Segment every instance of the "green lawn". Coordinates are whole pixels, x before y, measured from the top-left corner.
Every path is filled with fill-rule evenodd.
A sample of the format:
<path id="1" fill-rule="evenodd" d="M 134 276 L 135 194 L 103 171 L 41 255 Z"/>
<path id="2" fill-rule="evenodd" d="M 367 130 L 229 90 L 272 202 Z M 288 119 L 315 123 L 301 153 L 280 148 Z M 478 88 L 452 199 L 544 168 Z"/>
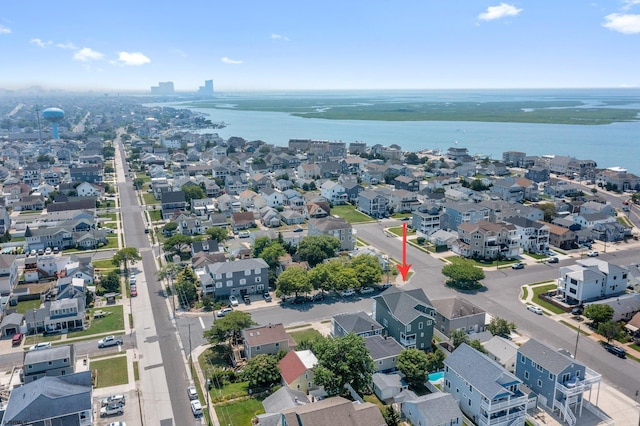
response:
<path id="1" fill-rule="evenodd" d="M 155 204 L 160 204 L 160 201 L 156 199 L 154 195 L 150 193 L 144 193 L 143 195 L 144 203 L 148 205 Z"/>
<path id="2" fill-rule="evenodd" d="M 296 331 L 287 332 L 293 339 L 297 344 L 305 340 L 310 341 L 318 339 L 322 337 L 321 333 L 316 330 L 312 328 Z"/>
<path id="3" fill-rule="evenodd" d="M 403 229 L 402 225 L 397 227 L 387 228 L 387 231 L 393 234 L 398 236 L 402 236 L 403 234 Z M 407 228 L 407 236 L 416 235 L 416 230 Z"/>
<path id="4" fill-rule="evenodd" d="M 516 260 L 484 261 L 477 260 L 473 259 L 464 258 L 460 256 L 450 256 L 445 259 L 451 263 L 458 263 L 471 262 L 474 266 L 481 267 L 489 267 L 494 266 L 499 267 L 503 265 L 509 265 L 517 262 Z"/>
<path id="5" fill-rule="evenodd" d="M 41 304 L 41 303 L 40 299 L 34 299 L 36 300 L 31 300 L 23 301 L 19 302 L 16 308 L 18 313 L 24 314 L 28 311 L 35 309 L 39 309 Z"/>
<path id="6" fill-rule="evenodd" d="M 122 305 L 117 306 L 103 307 L 99 309 L 110 313 L 102 318 L 92 318 L 90 327 L 84 331 L 71 332 L 67 335 L 70 338 L 88 336 L 96 334 L 119 331 L 124 330 L 124 315 Z M 91 309 L 87 311 L 92 315 L 96 309 Z"/>
<path id="7" fill-rule="evenodd" d="M 559 308 L 555 306 L 540 298 L 539 295 L 556 289 L 558 285 L 554 284 L 547 284 L 549 285 L 538 286 L 532 288 L 533 294 L 533 302 L 537 304 L 541 307 L 546 309 L 556 314 L 561 314 L 565 311 Z"/>
<path id="8" fill-rule="evenodd" d="M 528 289 L 527 287 L 523 287 L 522 290 L 523 290 L 523 294 L 522 299 L 525 300 L 528 298 Z"/>
<path id="9" fill-rule="evenodd" d="M 126 355 L 95 361 L 90 361 L 90 366 L 96 377 L 96 388 L 109 387 L 128 383 L 127 359 Z"/>
<path id="10" fill-rule="evenodd" d="M 97 216 L 101 218 L 107 218 L 111 221 L 117 221 L 117 214 L 115 213 L 101 213 L 97 215 Z"/>
<path id="11" fill-rule="evenodd" d="M 141 179 L 143 183 L 145 182 L 149 182 L 151 181 L 151 177 L 148 176 L 144 173 L 139 173 L 141 172 L 137 173 L 136 174 L 136 178 L 137 178 Z"/>
<path id="12" fill-rule="evenodd" d="M 150 218 L 152 222 L 162 221 L 162 214 L 161 210 L 150 210 L 149 213 Z"/>
<path id="13" fill-rule="evenodd" d="M 44 336 L 40 334 L 36 336 L 32 335 L 30 336 L 26 336 L 24 340 L 24 344 L 25 350 L 29 346 L 41 342 L 53 342 L 60 341 L 63 335 L 57 334 L 50 335 Z"/>
<path id="14" fill-rule="evenodd" d="M 264 409 L 261 400 L 254 398 L 250 398 L 227 404 L 216 405 L 215 408 L 217 416 L 221 423 L 221 424 L 237 426 L 244 426 L 252 424 L 251 420 L 255 415 L 264 413 Z"/>
<path id="15" fill-rule="evenodd" d="M 331 214 L 336 215 L 342 218 L 346 221 L 350 223 L 358 223 L 371 222 L 376 220 L 356 210 L 355 206 L 350 205 L 342 205 L 331 207 Z"/>

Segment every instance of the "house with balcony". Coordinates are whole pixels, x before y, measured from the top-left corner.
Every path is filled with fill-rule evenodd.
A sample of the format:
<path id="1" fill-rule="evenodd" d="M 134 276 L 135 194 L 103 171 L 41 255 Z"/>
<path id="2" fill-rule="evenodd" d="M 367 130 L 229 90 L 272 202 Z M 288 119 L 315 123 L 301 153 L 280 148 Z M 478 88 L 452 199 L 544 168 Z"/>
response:
<path id="1" fill-rule="evenodd" d="M 459 239 L 452 244 L 452 248 L 453 252 L 464 257 L 492 260 L 493 259 L 507 259 L 516 257 L 521 253 L 515 225 L 504 223 L 494 223 L 483 221 L 476 223 L 463 223 L 458 226 Z"/>
<path id="2" fill-rule="evenodd" d="M 383 327 L 365 312 L 360 311 L 355 313 L 346 313 L 334 315 L 331 320 L 332 328 L 332 335 L 335 337 L 340 337 L 352 333 L 364 337 L 375 335 L 381 335 L 383 331 Z"/>
<path id="3" fill-rule="evenodd" d="M 442 206 L 434 203 L 428 203 L 422 205 L 420 208 L 412 213 L 412 227 L 416 232 L 418 236 L 428 237 L 435 232 L 441 229 L 441 219 L 443 212 Z"/>
<path id="4" fill-rule="evenodd" d="M 308 236 L 314 236 L 325 235 L 332 236 L 338 239 L 341 243 L 340 250 L 345 250 L 350 251 L 354 249 L 355 243 L 355 238 L 353 235 L 352 225 L 341 218 L 329 216 L 324 218 L 314 219 L 310 219 L 308 223 Z"/>
<path id="5" fill-rule="evenodd" d="M 320 190 L 321 196 L 325 197 L 331 203 L 335 205 L 345 204 L 348 200 L 348 195 L 344 187 L 339 183 L 331 180 L 327 180 L 321 185 Z"/>
<path id="6" fill-rule="evenodd" d="M 446 336 L 450 336 L 451 332 L 455 330 L 462 330 L 469 334 L 484 331 L 486 320 L 486 312 L 469 301 L 461 297 L 450 297 L 452 298 L 436 299 L 431 302 L 436 311 L 435 318 L 435 326 L 438 331 Z"/>
<path id="7" fill-rule="evenodd" d="M 389 202 L 389 198 L 377 191 L 371 190 L 363 190 L 358 196 L 357 200 L 358 210 L 374 218 L 380 218 L 384 217 L 388 214 Z"/>
<path id="8" fill-rule="evenodd" d="M 447 202 L 445 205 L 445 216 L 442 218 L 445 225 L 442 229 L 447 229 L 457 231 L 460 224 L 465 223 L 476 223 L 482 221 L 490 221 L 490 209 L 487 207 L 479 205 L 475 203 L 463 202 Z"/>
<path id="9" fill-rule="evenodd" d="M 624 294 L 629 281 L 628 277 L 629 273 L 628 269 L 599 259 L 591 258 L 585 258 L 577 261 L 575 265 L 564 266 L 559 268 L 559 274 L 557 290 L 559 295 L 562 295 L 566 303 L 578 305 L 588 302 L 618 296 Z"/>
<path id="10" fill-rule="evenodd" d="M 571 426 L 578 424 L 586 401 L 585 392 L 589 398 L 593 389 L 598 395 L 601 379 L 600 375 L 573 358 L 541 343 L 534 339 L 530 339 L 518 349 L 515 373 L 518 378 L 534 392 L 538 395 L 538 404 L 553 412 Z"/>
<path id="11" fill-rule="evenodd" d="M 397 176 L 394 180 L 394 188 L 397 190 L 401 189 L 413 192 L 418 192 L 420 188 L 420 184 L 419 180 L 413 177 L 409 176 Z"/>
<path id="12" fill-rule="evenodd" d="M 545 223 L 545 225 L 549 227 L 549 243 L 553 246 L 562 249 L 570 249 L 577 248 L 577 241 L 578 237 L 575 231 L 571 229 L 561 226 L 553 224 Z"/>
<path id="13" fill-rule="evenodd" d="M 388 195 L 390 207 L 394 212 L 399 213 L 407 213 L 412 212 L 418 209 L 422 205 L 418 198 L 417 192 L 413 192 L 402 189 L 397 190 L 389 191 Z"/>
<path id="14" fill-rule="evenodd" d="M 71 178 L 71 181 L 76 182 L 76 181 L 94 183 L 103 181 L 103 169 L 99 164 L 94 166 L 78 167 L 69 169 L 69 173 Z"/>
<path id="15" fill-rule="evenodd" d="M 244 259 L 228 262 L 215 263 L 206 266 L 206 270 L 214 282 L 214 297 L 218 299 L 225 299 L 232 295 L 241 297 L 248 294 L 262 294 L 268 286 L 268 265 L 262 258 L 252 258 L 250 259 Z"/>
<path id="16" fill-rule="evenodd" d="M 0 296 L 8 296 L 13 290 L 18 283 L 19 278 L 17 256 L 8 254 L 0 254 Z"/>
<path id="17" fill-rule="evenodd" d="M 450 393 L 458 403 L 460 408 L 466 416 L 479 426 L 524 426 L 526 417 L 527 396 L 520 391 L 521 380 L 485 355 L 464 343 L 444 360 L 445 368 L 443 391 Z"/>
<path id="18" fill-rule="evenodd" d="M 392 287 L 374 297 L 372 317 L 383 326 L 386 335 L 393 338 L 405 348 L 415 348 L 428 351 L 431 349 L 431 341 L 433 336 L 434 320 L 436 314 L 435 309 L 422 289 L 403 290 L 396 287 Z"/>
<path id="19" fill-rule="evenodd" d="M 505 222 L 512 224 L 516 227 L 516 232 L 521 249 L 525 252 L 536 253 L 544 253 L 549 250 L 549 226 L 543 222 L 537 222 L 521 217 L 513 217 L 505 219 Z"/>
<path id="20" fill-rule="evenodd" d="M 161 203 L 162 219 L 169 219 L 177 212 L 186 210 L 187 205 L 185 195 L 183 191 L 172 191 L 168 192 L 162 192 L 161 197 Z"/>

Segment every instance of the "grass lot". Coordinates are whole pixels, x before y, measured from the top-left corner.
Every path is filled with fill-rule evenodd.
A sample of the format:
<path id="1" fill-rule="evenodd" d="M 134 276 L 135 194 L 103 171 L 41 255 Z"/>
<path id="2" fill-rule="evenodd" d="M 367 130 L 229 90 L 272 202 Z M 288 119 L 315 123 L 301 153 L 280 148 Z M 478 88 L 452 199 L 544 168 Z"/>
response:
<path id="1" fill-rule="evenodd" d="M 539 295 L 558 288 L 556 284 L 549 284 L 547 285 L 538 286 L 532 288 L 533 294 L 533 302 L 546 309 L 554 313 L 560 314 L 564 313 L 564 311 L 556 306 L 549 303 L 539 297 Z"/>
<path id="2" fill-rule="evenodd" d="M 357 223 L 372 222 L 376 220 L 356 210 L 355 206 L 349 205 L 339 205 L 331 208 L 331 214 L 339 216 L 349 223 Z"/>
<path id="3" fill-rule="evenodd" d="M 139 372 L 139 366 L 138 361 L 134 361 L 133 364 L 134 376 L 134 380 L 138 381 L 139 379 L 140 381 Z"/>
<path id="4" fill-rule="evenodd" d="M 107 218 L 111 221 L 117 221 L 117 214 L 115 213 L 101 213 L 97 215 L 100 218 Z"/>
<path id="5" fill-rule="evenodd" d="M 150 218 L 152 222 L 162 221 L 162 214 L 161 210 L 150 210 L 149 213 Z"/>
<path id="6" fill-rule="evenodd" d="M 41 305 L 40 299 L 36 299 L 34 300 L 22 301 L 18 303 L 17 307 L 16 308 L 18 313 L 25 314 L 26 312 L 31 310 L 40 308 L 40 303 Z"/>
<path id="7" fill-rule="evenodd" d="M 58 334 L 50 335 L 45 336 L 41 335 L 36 336 L 32 335 L 30 336 L 26 336 L 24 340 L 24 348 L 27 349 L 27 347 L 37 343 L 44 342 L 55 342 L 61 340 L 62 335 Z"/>
<path id="8" fill-rule="evenodd" d="M 372 395 L 364 395 L 363 398 L 366 402 L 370 402 L 378 406 L 378 407 L 381 411 L 385 409 L 385 404 L 381 401 L 379 399 L 375 394 L 370 394 Z"/>
<path id="9" fill-rule="evenodd" d="M 107 238 L 108 243 L 105 245 L 100 247 L 100 249 L 118 249 L 119 247 L 119 236 L 115 234 L 109 234 L 108 233 Z"/>
<path id="10" fill-rule="evenodd" d="M 576 327 L 573 325 L 563 320 L 559 321 L 566 326 L 571 328 L 579 332 L 584 335 L 589 335 L 592 334 L 588 332 L 581 328 Z M 588 327 L 584 327 L 587 328 L 588 331 Z"/>
<path id="11" fill-rule="evenodd" d="M 227 404 L 221 404 L 215 406 L 216 413 L 218 418 L 222 424 L 237 426 L 251 425 L 251 420 L 255 415 L 264 413 L 264 409 L 261 400 L 254 398 L 247 399 Z"/>
<path id="12" fill-rule="evenodd" d="M 387 231 L 397 236 L 402 236 L 403 234 L 403 229 L 402 225 L 397 227 L 387 228 Z M 407 228 L 407 236 L 416 235 L 416 230 Z"/>
<path id="13" fill-rule="evenodd" d="M 149 182 L 151 181 L 151 177 L 147 176 L 144 172 L 137 172 L 135 176 L 140 179 L 143 181 L 141 182 Z"/>
<path id="14" fill-rule="evenodd" d="M 117 228 L 117 223 L 115 222 L 107 222 L 102 224 L 102 227 L 106 228 L 115 229 Z"/>
<path id="15" fill-rule="evenodd" d="M 120 305 L 117 306 L 105 307 L 99 309 L 110 313 L 102 318 L 92 318 L 90 327 L 84 331 L 70 332 L 68 335 L 69 338 L 88 336 L 96 334 L 124 330 L 124 320 L 123 307 Z M 96 309 L 91 309 L 87 311 L 92 315 Z"/>
<path id="16" fill-rule="evenodd" d="M 160 204 L 160 201 L 156 199 L 154 195 L 150 193 L 144 193 L 143 195 L 144 203 L 148 205 L 155 204 Z"/>
<path id="17" fill-rule="evenodd" d="M 549 256 L 541 254 L 535 253 L 526 252 L 523 254 L 537 260 L 541 260 L 549 258 Z"/>
<path id="18" fill-rule="evenodd" d="M 116 266 L 112 263 L 111 259 L 105 259 L 103 260 L 93 260 L 92 263 L 95 269 L 112 269 Z"/>
<path id="19" fill-rule="evenodd" d="M 407 217 L 411 218 L 412 216 L 412 214 L 410 213 L 395 213 L 391 215 L 391 218 L 396 219 L 401 219 Z"/>
<path id="20" fill-rule="evenodd" d="M 91 361 L 91 369 L 93 370 L 96 377 L 96 388 L 106 387 L 120 385 L 128 383 L 127 359 L 126 355 L 95 361 Z"/>
<path id="21" fill-rule="evenodd" d="M 458 256 L 450 256 L 445 258 L 445 259 L 451 263 L 454 263 L 472 262 L 475 266 L 483 268 L 484 267 L 490 267 L 494 266 L 498 267 L 504 265 L 508 265 L 513 264 L 518 262 L 515 260 L 500 260 L 499 262 L 495 261 L 481 261 L 473 259 L 469 259 Z"/>
<path id="22" fill-rule="evenodd" d="M 305 340 L 310 341 L 318 339 L 322 337 L 321 333 L 316 330 L 312 328 L 308 328 L 303 330 L 288 332 L 295 342 L 299 343 Z"/>

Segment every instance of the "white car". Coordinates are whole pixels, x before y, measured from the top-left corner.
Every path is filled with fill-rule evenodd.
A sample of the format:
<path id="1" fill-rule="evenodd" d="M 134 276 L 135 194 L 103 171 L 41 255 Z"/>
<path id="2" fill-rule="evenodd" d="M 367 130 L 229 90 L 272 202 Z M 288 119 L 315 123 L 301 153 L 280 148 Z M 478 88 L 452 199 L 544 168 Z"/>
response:
<path id="1" fill-rule="evenodd" d="M 123 414 L 124 410 L 124 409 L 123 405 L 113 403 L 115 404 L 110 404 L 101 408 L 100 411 L 100 416 L 103 417 L 114 415 L 118 415 Z"/>
<path id="2" fill-rule="evenodd" d="M 353 289 L 349 288 L 349 289 L 344 290 L 339 293 L 342 297 L 349 297 L 355 295 L 355 291 Z"/>
<path id="3" fill-rule="evenodd" d="M 229 313 L 233 312 L 233 309 L 229 307 L 225 308 L 224 308 L 218 311 L 216 315 L 217 317 L 221 318 L 228 314 Z"/>
<path id="4" fill-rule="evenodd" d="M 199 400 L 192 400 L 190 404 L 192 412 L 195 417 L 199 417 L 204 414 L 203 413 L 202 406 Z"/>
<path id="5" fill-rule="evenodd" d="M 110 335 L 98 341 L 98 347 L 101 348 L 119 345 L 120 345 L 124 344 L 121 338 Z"/>
<path id="6" fill-rule="evenodd" d="M 197 400 L 198 398 L 198 394 L 195 386 L 190 386 L 187 388 L 187 392 L 189 399 L 190 400 Z"/>
<path id="7" fill-rule="evenodd" d="M 535 313 L 539 315 L 542 315 L 543 313 L 542 309 L 536 306 L 531 305 L 527 305 L 527 309 L 530 311 Z"/>
<path id="8" fill-rule="evenodd" d="M 29 348 L 29 351 L 33 351 L 37 350 L 48 349 L 52 347 L 52 346 L 51 342 L 42 342 L 34 345 Z"/>
<path id="9" fill-rule="evenodd" d="M 101 400 L 101 404 L 102 406 L 106 406 L 110 404 L 119 404 L 123 405 L 127 402 L 126 401 L 125 395 L 121 394 L 113 394 Z"/>
<path id="10" fill-rule="evenodd" d="M 599 252 L 597 251 L 589 251 L 587 254 L 588 257 L 595 257 L 599 256 Z"/>
<path id="11" fill-rule="evenodd" d="M 361 289 L 360 288 L 360 293 L 363 294 L 369 294 L 374 292 L 375 290 L 374 288 L 369 286 L 370 287 L 365 287 Z"/>
<path id="12" fill-rule="evenodd" d="M 112 422 L 107 426 L 126 426 L 126 423 L 124 422 Z"/>
<path id="13" fill-rule="evenodd" d="M 239 304 L 237 299 L 236 296 L 232 295 L 229 298 L 230 305 L 233 307 L 237 307 Z"/>

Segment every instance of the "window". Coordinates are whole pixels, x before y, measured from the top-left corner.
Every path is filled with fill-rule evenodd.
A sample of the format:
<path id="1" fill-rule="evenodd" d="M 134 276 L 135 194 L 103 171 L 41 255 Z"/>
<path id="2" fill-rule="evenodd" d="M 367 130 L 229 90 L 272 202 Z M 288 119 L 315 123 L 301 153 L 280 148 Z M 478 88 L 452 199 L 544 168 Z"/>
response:
<path id="1" fill-rule="evenodd" d="M 280 347 L 279 346 L 279 342 L 276 342 L 275 345 L 276 348 Z"/>
<path id="2" fill-rule="evenodd" d="M 226 283 L 227 287 L 231 287 L 233 286 L 233 282 L 232 280 L 228 280 Z"/>
<path id="3" fill-rule="evenodd" d="M 549 374 L 549 380 L 554 380 L 554 374 L 550 373 Z"/>
<path id="4" fill-rule="evenodd" d="M 222 278 L 222 274 L 218 273 L 216 275 L 215 273 L 215 277 L 216 279 L 220 279 Z"/>
<path id="5" fill-rule="evenodd" d="M 578 377 L 579 379 L 580 375 L 580 370 L 577 370 L 576 373 L 576 377 Z"/>
<path id="6" fill-rule="evenodd" d="M 259 275 L 261 270 L 260 269 L 256 269 L 254 270 L 256 275 Z"/>
<path id="7" fill-rule="evenodd" d="M 411 324 L 408 324 L 406 328 L 407 333 L 408 332 L 411 332 Z"/>
<path id="8" fill-rule="evenodd" d="M 239 280 L 239 284 L 241 285 L 245 285 L 246 283 L 246 279 L 243 278 Z"/>
<path id="9" fill-rule="evenodd" d="M 233 274 L 232 272 L 227 272 L 226 274 L 226 278 L 232 278 Z"/>
<path id="10" fill-rule="evenodd" d="M 527 381 L 529 378 L 529 373 L 530 372 L 526 371 L 524 373 L 524 377 Z"/>
<path id="11" fill-rule="evenodd" d="M 419 322 L 418 325 L 418 329 L 421 330 L 423 329 L 423 322 Z"/>
<path id="12" fill-rule="evenodd" d="M 264 288 L 264 286 L 262 285 L 257 285 L 256 288 L 258 291 L 262 291 Z"/>
<path id="13" fill-rule="evenodd" d="M 255 278 L 255 282 L 257 283 L 261 282 L 261 278 L 262 277 L 258 276 L 256 277 Z"/>
<path id="14" fill-rule="evenodd" d="M 256 351 L 260 351 L 261 350 L 261 346 L 257 346 L 256 349 Z"/>
<path id="15" fill-rule="evenodd" d="M 216 282 L 215 286 L 217 287 L 215 288 L 222 288 L 223 284 L 222 282 Z"/>
<path id="16" fill-rule="evenodd" d="M 525 359 L 524 355 L 520 354 L 520 357 L 521 363 L 525 364 L 523 363 L 525 363 Z"/>
<path id="17" fill-rule="evenodd" d="M 542 387 L 542 382 L 539 378 L 537 381 L 537 385 L 538 387 Z"/>
<path id="18" fill-rule="evenodd" d="M 251 274 L 251 270 L 249 269 L 250 270 L 245 270 L 244 272 L 245 276 L 250 276 Z"/>
<path id="19" fill-rule="evenodd" d="M 536 369 L 541 372 L 543 371 L 543 367 L 539 365 L 536 365 Z"/>

